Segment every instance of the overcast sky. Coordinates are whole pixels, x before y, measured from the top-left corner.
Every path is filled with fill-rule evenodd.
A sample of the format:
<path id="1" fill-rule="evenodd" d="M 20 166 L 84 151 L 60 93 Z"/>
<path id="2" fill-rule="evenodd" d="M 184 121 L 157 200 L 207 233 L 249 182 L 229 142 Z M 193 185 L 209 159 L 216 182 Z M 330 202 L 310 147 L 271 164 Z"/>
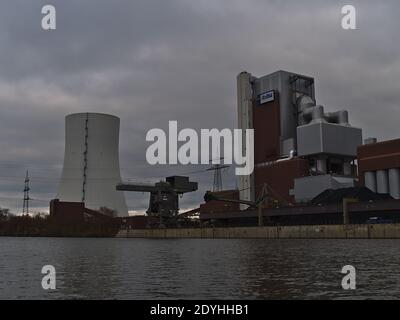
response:
<path id="1" fill-rule="evenodd" d="M 316 101 L 332 111 L 344 108 L 349 110 L 351 124 L 363 128 L 363 137 L 374 136 L 380 140 L 400 137 L 400 82 L 399 1 L 350 1 L 184 0 L 67 0 L 0 0 L 0 206 L 21 211 L 25 170 L 29 169 L 32 177 L 31 188 L 32 206 L 48 208 L 47 202 L 56 195 L 64 154 L 64 116 L 76 112 L 100 112 L 113 114 L 121 117 L 120 150 L 121 173 L 124 179 L 153 181 L 171 174 L 201 170 L 207 167 L 188 168 L 152 167 L 146 164 L 145 154 L 147 146 L 145 135 L 150 128 L 166 128 L 169 120 L 178 120 L 180 128 L 232 128 L 236 126 L 236 75 L 244 70 L 260 76 L 282 69 L 316 77 Z M 201 173 L 190 176 L 200 183 L 200 191 L 184 197 L 181 202 L 183 209 L 196 206 L 212 183 L 212 173 Z M 57 12 L 57 30 L 44 32 L 41 27 L 41 7 L 47 4 L 55 5 Z M 341 6 L 352 3 L 357 9 L 357 30 L 342 30 L 341 25 Z M 148 195 L 126 193 L 129 210 L 143 210 L 147 207 Z M 226 187 L 236 187 L 231 168 L 224 176 Z"/>

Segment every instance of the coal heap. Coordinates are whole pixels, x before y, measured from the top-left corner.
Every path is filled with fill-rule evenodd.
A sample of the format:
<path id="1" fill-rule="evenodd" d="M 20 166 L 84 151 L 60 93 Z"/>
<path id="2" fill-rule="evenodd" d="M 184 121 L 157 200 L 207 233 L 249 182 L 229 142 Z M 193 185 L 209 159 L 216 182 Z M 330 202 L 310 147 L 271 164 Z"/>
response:
<path id="1" fill-rule="evenodd" d="M 321 204 L 323 205 L 328 204 L 339 203 L 343 201 L 343 198 L 354 198 L 360 201 L 370 201 L 383 200 L 394 199 L 388 194 L 382 194 L 376 193 L 365 187 L 349 187 L 351 188 L 332 189 L 328 189 L 324 191 L 311 200 L 311 204 L 317 205 Z"/>

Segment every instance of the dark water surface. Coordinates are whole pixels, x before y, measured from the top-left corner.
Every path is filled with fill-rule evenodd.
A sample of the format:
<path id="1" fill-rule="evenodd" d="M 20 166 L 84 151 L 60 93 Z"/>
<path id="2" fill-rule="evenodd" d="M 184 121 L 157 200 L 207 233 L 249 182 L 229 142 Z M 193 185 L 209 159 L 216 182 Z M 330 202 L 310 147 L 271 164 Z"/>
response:
<path id="1" fill-rule="evenodd" d="M 400 240 L 277 240 L 245 239 L 229 240 L 187 239 L 162 240 L 144 239 L 82 239 L 60 238 L 0 238 L 0 299 L 207 299 L 331 299 L 400 298 Z M 357 290 L 344 291 L 341 286 L 341 268 L 349 263 L 357 269 Z M 41 286 L 42 275 L 41 270 L 44 265 L 54 265 L 57 272 L 57 289 L 51 292 L 43 290 Z"/>

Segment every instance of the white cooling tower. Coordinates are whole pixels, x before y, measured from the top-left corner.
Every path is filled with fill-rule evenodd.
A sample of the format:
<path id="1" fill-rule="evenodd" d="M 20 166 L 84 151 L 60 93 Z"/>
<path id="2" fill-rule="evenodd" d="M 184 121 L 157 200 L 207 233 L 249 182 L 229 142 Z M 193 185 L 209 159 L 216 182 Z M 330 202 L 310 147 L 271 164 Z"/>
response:
<path id="1" fill-rule="evenodd" d="M 66 116 L 64 165 L 57 198 L 61 201 L 84 202 L 86 207 L 95 210 L 101 207 L 106 207 L 117 211 L 119 216 L 123 216 L 128 214 L 127 208 L 123 192 L 116 191 L 116 184 L 121 182 L 119 163 L 119 118 L 111 115 L 95 113 L 78 113 Z"/>

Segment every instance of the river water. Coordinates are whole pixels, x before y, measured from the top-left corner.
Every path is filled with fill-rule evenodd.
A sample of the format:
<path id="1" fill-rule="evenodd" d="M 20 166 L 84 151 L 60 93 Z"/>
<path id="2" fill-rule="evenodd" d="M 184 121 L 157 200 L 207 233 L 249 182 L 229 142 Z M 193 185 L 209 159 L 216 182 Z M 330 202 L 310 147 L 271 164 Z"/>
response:
<path id="1" fill-rule="evenodd" d="M 144 239 L 8 238 L 0 238 L 0 299 L 368 299 L 400 299 L 400 240 L 315 240 L 213 239 L 174 239 L 166 240 Z M 56 290 L 45 291 L 41 286 L 42 278 L 41 270 L 44 265 L 53 265 L 56 270 Z M 356 269 L 356 290 L 343 290 L 341 284 L 343 275 L 340 271 L 344 265 L 353 265 Z"/>

